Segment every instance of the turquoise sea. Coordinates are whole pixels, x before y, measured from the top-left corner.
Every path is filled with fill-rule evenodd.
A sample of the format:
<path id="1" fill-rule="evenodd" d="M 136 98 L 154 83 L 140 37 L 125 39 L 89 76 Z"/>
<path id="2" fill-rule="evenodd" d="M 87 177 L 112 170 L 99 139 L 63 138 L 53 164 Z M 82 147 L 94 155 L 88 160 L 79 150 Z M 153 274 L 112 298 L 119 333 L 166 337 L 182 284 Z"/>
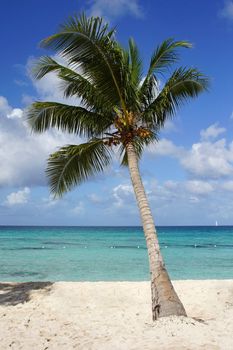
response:
<path id="1" fill-rule="evenodd" d="M 20 227 L 0 226 L 0 281 L 105 281 L 113 281 L 120 280 L 137 281 L 149 279 L 147 252 L 142 227 Z M 167 267 L 172 279 L 226 279 L 233 278 L 233 227 L 196 227 L 158 227 L 159 238 Z"/>

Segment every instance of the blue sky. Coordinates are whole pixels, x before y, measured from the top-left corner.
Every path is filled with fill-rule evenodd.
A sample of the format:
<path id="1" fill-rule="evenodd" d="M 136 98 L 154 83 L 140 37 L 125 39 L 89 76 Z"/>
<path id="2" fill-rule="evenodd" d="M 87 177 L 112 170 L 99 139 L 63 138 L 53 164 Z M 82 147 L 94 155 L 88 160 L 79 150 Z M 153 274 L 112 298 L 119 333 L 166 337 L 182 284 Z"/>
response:
<path id="1" fill-rule="evenodd" d="M 104 16 L 112 25 L 116 26 L 118 40 L 125 45 L 131 35 L 138 43 L 146 68 L 151 54 L 157 44 L 169 37 L 192 41 L 194 49 L 181 52 L 181 65 L 197 67 L 210 77 L 211 87 L 209 92 L 190 102 L 179 111 L 173 121 L 168 122 L 160 137 L 160 142 L 146 151 L 140 164 L 144 181 L 156 223 L 160 225 L 202 225 L 215 224 L 216 219 L 220 224 L 233 224 L 233 61 L 233 1 L 173 0 L 90 0 L 86 1 L 62 0 L 26 0 L 16 1 L 2 0 L 1 4 L 0 19 L 1 46 L 0 124 L 0 225 L 139 225 L 140 221 L 127 169 L 120 168 L 116 162 L 104 173 L 77 188 L 60 200 L 55 201 L 50 197 L 44 173 L 47 155 L 58 147 L 71 141 L 75 142 L 74 138 L 54 131 L 39 136 L 31 134 L 24 120 L 24 110 L 34 99 L 62 101 L 62 95 L 58 88 L 57 79 L 53 74 L 38 82 L 33 81 L 30 76 L 30 65 L 34 59 L 46 53 L 38 47 L 40 40 L 55 32 L 60 24 L 70 15 L 85 10 L 88 14 Z"/>

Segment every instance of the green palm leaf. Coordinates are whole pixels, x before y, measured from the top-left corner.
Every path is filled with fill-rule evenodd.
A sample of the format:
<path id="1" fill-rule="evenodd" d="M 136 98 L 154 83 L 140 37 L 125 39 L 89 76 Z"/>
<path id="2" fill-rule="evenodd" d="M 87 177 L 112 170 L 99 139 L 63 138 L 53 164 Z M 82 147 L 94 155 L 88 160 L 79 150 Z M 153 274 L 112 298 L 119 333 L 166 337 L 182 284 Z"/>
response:
<path id="1" fill-rule="evenodd" d="M 149 76 L 156 73 L 162 73 L 168 69 L 168 67 L 169 67 L 179 59 L 179 57 L 177 49 L 182 48 L 191 48 L 192 44 L 186 41 L 175 41 L 171 38 L 167 39 L 162 44 L 157 47 L 155 51 L 152 55 L 148 73 Z"/>
<path id="2" fill-rule="evenodd" d="M 134 40 L 131 38 L 129 41 L 129 48 L 128 53 L 129 51 L 130 65 L 130 75 L 133 86 L 138 87 L 142 78 L 142 62 L 138 48 Z"/>
<path id="3" fill-rule="evenodd" d="M 110 149 L 104 145 L 103 141 L 94 139 L 79 145 L 69 145 L 61 148 L 56 152 L 50 156 L 48 160 L 47 173 L 49 180 L 51 191 L 55 196 L 60 196 L 75 186 L 83 182 L 89 178 L 104 170 L 104 168 L 108 166 L 111 160 L 111 156 Z"/>
<path id="4" fill-rule="evenodd" d="M 135 112 L 139 110 L 138 98 L 138 94 L 141 78 L 142 80 L 142 62 L 140 56 L 139 51 L 133 39 L 130 38 L 128 48 L 127 50 L 122 49 L 122 65 L 121 69 L 122 81 L 123 88 L 122 89 L 125 103 L 127 110 L 135 111 Z"/>
<path id="5" fill-rule="evenodd" d="M 197 96 L 202 92 L 208 89 L 208 85 L 209 85 L 207 77 L 201 73 L 196 69 L 192 68 L 188 69 L 184 68 L 180 68 L 175 71 L 167 82 L 162 90 L 154 100 L 154 101 L 147 106 L 144 111 L 142 115 L 142 119 L 148 126 L 153 127 L 162 127 L 164 124 L 167 118 L 172 116 L 176 113 L 177 109 L 181 107 L 188 99 L 193 98 Z"/>
<path id="6" fill-rule="evenodd" d="M 144 94 L 147 94 L 147 91 L 150 86 L 150 82 L 153 76 L 157 74 L 161 74 L 168 70 L 171 65 L 178 61 L 179 57 L 178 50 L 180 48 L 191 48 L 192 46 L 190 42 L 184 41 L 175 41 L 171 38 L 170 38 L 162 42 L 162 44 L 158 46 L 152 55 L 148 71 L 141 88 L 142 99 Z"/>
<path id="7" fill-rule="evenodd" d="M 108 99 L 87 79 L 83 75 L 68 67 L 62 65 L 55 60 L 48 56 L 41 57 L 34 65 L 32 72 L 36 79 L 41 79 L 47 74 L 52 72 L 56 72 L 61 81 L 60 87 L 64 94 L 66 98 L 75 96 L 81 98 L 81 104 L 86 107 L 99 112 L 107 111 L 111 113 L 113 107 Z"/>
<path id="8" fill-rule="evenodd" d="M 28 111 L 28 121 L 31 127 L 34 132 L 42 133 L 52 127 L 54 127 L 60 130 L 79 135 L 80 136 L 90 137 L 102 135 L 104 131 L 109 129 L 112 124 L 112 120 L 106 116 L 101 115 L 94 112 L 91 112 L 82 107 L 76 106 L 72 106 L 60 103 L 54 102 L 34 102 Z"/>
<path id="9" fill-rule="evenodd" d="M 42 45 L 46 47 L 51 48 L 60 53 L 60 55 L 66 59 L 70 66 L 80 68 L 85 76 L 90 79 L 97 89 L 110 100 L 113 105 L 118 105 L 125 109 L 125 103 L 122 95 L 121 76 L 121 69 L 120 71 L 122 57 L 120 47 L 114 39 L 114 30 L 108 30 L 108 25 L 103 23 L 102 18 L 87 18 L 84 14 L 83 16 L 70 18 L 65 25 L 62 26 L 60 32 L 51 36 L 43 41 Z"/>

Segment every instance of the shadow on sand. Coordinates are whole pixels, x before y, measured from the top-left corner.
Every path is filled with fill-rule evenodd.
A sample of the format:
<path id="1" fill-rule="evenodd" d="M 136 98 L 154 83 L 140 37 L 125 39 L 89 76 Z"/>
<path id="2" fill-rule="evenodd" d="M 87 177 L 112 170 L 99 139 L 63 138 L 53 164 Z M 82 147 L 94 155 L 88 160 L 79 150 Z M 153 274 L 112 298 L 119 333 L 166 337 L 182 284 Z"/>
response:
<path id="1" fill-rule="evenodd" d="M 0 305 L 10 305 L 14 306 L 18 304 L 23 303 L 30 301 L 30 293 L 33 291 L 38 290 L 45 289 L 50 292 L 51 286 L 54 284 L 51 282 L 25 282 L 23 283 L 0 283 Z"/>

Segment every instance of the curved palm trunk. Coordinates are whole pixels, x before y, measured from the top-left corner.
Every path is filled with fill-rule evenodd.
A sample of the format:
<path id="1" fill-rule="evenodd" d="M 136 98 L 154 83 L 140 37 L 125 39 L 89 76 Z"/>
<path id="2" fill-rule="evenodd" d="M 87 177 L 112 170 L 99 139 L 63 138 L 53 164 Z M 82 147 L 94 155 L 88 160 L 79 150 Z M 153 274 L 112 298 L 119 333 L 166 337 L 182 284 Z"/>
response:
<path id="1" fill-rule="evenodd" d="M 138 160 L 133 144 L 129 143 L 127 146 L 127 151 L 129 170 L 141 217 L 148 251 L 151 280 L 152 313 L 153 320 L 170 315 L 186 316 L 185 310 L 174 289 L 166 269 L 160 250 L 159 244 L 153 219 L 142 181 L 139 171 Z"/>

